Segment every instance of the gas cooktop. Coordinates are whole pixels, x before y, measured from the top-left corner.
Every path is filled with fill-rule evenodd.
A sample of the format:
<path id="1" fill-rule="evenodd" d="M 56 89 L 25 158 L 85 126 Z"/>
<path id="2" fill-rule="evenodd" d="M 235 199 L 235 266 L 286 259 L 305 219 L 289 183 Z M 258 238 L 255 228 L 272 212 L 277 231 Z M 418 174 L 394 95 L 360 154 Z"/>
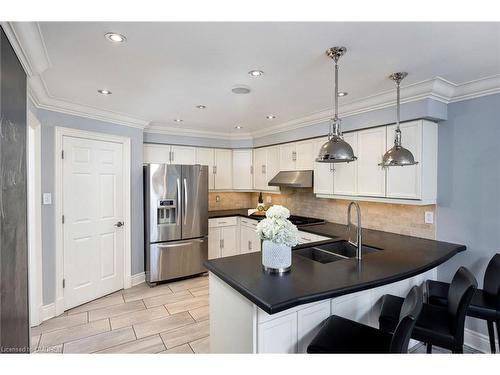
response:
<path id="1" fill-rule="evenodd" d="M 308 225 L 321 224 L 325 222 L 323 219 L 320 219 L 307 217 L 292 215 L 288 218 L 291 222 L 291 223 L 297 226 L 304 226 Z"/>

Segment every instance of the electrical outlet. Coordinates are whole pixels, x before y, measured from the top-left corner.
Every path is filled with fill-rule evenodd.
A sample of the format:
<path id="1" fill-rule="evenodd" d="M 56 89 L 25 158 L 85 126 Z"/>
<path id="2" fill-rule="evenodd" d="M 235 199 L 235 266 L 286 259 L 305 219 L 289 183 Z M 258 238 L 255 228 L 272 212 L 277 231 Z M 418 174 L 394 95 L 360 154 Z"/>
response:
<path id="1" fill-rule="evenodd" d="M 52 198 L 51 193 L 43 193 L 43 205 L 51 205 L 52 203 Z"/>
<path id="2" fill-rule="evenodd" d="M 424 220 L 426 224 L 433 224 L 434 222 L 434 213 L 431 211 L 426 211 L 424 216 Z"/>
<path id="3" fill-rule="evenodd" d="M 220 202 L 220 196 L 218 195 L 216 195 L 216 202 Z"/>
<path id="4" fill-rule="evenodd" d="M 272 197 L 271 196 L 267 196 L 266 198 L 266 202 L 267 204 L 271 204 L 272 202 Z"/>

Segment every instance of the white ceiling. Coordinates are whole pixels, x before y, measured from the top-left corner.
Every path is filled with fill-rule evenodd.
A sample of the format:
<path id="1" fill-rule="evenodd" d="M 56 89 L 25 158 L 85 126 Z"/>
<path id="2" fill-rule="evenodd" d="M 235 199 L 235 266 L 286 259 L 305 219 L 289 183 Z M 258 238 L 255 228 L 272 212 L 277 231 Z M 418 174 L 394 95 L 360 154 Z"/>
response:
<path id="1" fill-rule="evenodd" d="M 287 122 L 332 107 L 333 63 L 324 53 L 327 48 L 338 45 L 346 46 L 348 51 L 340 62 L 340 89 L 350 94 L 340 102 L 346 104 L 377 93 L 393 89 L 395 85 L 386 77 L 397 70 L 410 72 L 403 86 L 439 76 L 456 84 L 500 74 L 500 23 L 165 23 L 129 22 L 125 23 L 69 23 L 51 22 L 39 24 L 50 65 L 41 75 L 48 92 L 54 98 L 117 113 L 157 125 L 230 134 L 252 133 L 280 123 Z M 109 43 L 103 35 L 111 30 L 127 36 L 127 42 L 120 45 Z M 247 95 L 234 95 L 230 89 L 236 84 L 247 84 L 253 91 Z M 252 69 L 265 71 L 264 77 L 252 78 L 246 73 Z M 96 92 L 102 87 L 114 93 L 106 97 Z M 200 111 L 194 107 L 200 103 L 208 108 Z M 264 117 L 270 113 L 278 118 L 271 121 Z M 174 118 L 183 118 L 183 123 L 174 123 Z M 242 130 L 235 130 L 236 123 L 244 126 Z"/>

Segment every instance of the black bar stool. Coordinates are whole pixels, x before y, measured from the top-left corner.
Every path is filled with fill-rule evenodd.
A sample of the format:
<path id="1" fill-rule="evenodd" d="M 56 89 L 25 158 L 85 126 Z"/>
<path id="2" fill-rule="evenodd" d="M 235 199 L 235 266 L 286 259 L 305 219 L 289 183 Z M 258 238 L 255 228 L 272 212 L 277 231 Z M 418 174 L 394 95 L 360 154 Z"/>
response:
<path id="1" fill-rule="evenodd" d="M 307 349 L 307 353 L 406 353 L 413 328 L 422 308 L 423 300 L 423 294 L 421 288 L 415 286 L 410 291 L 404 301 L 396 328 L 393 334 L 335 315 L 331 316 L 324 321 L 320 330 L 309 345 Z"/>
<path id="2" fill-rule="evenodd" d="M 496 324 L 497 335 L 500 341 L 500 254 L 495 254 L 489 262 L 485 272 L 483 283 L 483 289 L 477 289 L 474 294 L 466 315 L 475 318 L 486 320 L 487 324 L 490 343 L 491 353 L 496 353 L 495 343 L 494 322 Z M 444 306 L 448 306 L 448 292 L 451 284 L 437 281 L 427 280 L 426 284 L 427 294 L 427 302 L 434 305 Z"/>
<path id="3" fill-rule="evenodd" d="M 448 303 L 446 307 L 424 303 L 421 313 L 416 323 L 411 337 L 415 339 L 427 343 L 427 353 L 432 352 L 432 345 L 439 346 L 450 350 L 454 353 L 463 353 L 463 347 L 464 327 L 466 312 L 474 293 L 477 288 L 477 282 L 474 276 L 464 267 L 460 267 L 454 276 L 449 288 L 447 297 Z M 393 332 L 397 325 L 399 316 L 403 303 L 403 298 L 390 295 L 383 296 L 381 313 L 379 318 L 380 328 L 388 332 Z"/>

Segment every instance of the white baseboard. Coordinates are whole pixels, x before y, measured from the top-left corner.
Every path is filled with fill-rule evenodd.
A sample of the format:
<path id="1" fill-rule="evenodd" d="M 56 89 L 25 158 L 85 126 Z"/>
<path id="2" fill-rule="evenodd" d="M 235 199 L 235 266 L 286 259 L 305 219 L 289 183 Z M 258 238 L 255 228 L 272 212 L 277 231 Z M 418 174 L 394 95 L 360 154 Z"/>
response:
<path id="1" fill-rule="evenodd" d="M 465 328 L 464 335 L 464 344 L 475 349 L 484 353 L 490 353 L 490 344 L 488 336 L 472 330 Z M 498 339 L 496 342 L 498 348 Z"/>
<path id="2" fill-rule="evenodd" d="M 43 305 L 41 308 L 40 314 L 42 322 L 56 316 L 56 308 L 55 303 L 49 303 L 51 304 Z"/>
<path id="3" fill-rule="evenodd" d="M 133 287 L 134 286 L 145 282 L 145 272 L 141 272 L 143 273 L 140 273 L 132 275 L 131 279 L 131 283 Z"/>

